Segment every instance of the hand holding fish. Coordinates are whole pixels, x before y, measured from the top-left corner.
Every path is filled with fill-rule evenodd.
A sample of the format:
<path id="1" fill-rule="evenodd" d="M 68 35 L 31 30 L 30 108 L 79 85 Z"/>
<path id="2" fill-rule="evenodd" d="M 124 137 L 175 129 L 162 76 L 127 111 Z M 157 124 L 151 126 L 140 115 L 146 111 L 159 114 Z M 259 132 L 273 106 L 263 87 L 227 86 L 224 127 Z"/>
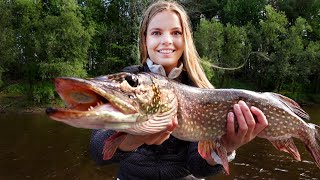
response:
<path id="1" fill-rule="evenodd" d="M 223 135 L 221 140 L 224 147 L 226 148 L 227 152 L 231 152 L 237 149 L 241 146 L 244 145 L 254 139 L 261 131 L 267 127 L 268 122 L 265 116 L 261 110 L 252 106 L 250 109 L 244 101 L 239 101 L 239 103 L 235 104 L 233 108 L 234 112 L 230 112 L 228 113 L 226 133 L 227 134 Z M 235 128 L 234 123 L 235 120 L 234 115 L 235 114 L 239 128 Z"/>
<path id="2" fill-rule="evenodd" d="M 258 108 L 254 107 L 249 108 L 247 104 L 243 101 L 239 101 L 239 103 L 233 106 L 233 112 L 229 112 L 227 118 L 226 134 L 223 135 L 221 139 L 221 144 L 225 147 L 228 154 L 236 150 L 242 146 L 246 144 L 255 138 L 263 129 L 267 127 L 268 123 L 266 118 L 262 111 Z M 216 163 L 211 156 L 204 157 L 210 165 L 215 165 Z M 236 115 L 237 122 L 239 127 L 236 128 L 234 123 Z"/>

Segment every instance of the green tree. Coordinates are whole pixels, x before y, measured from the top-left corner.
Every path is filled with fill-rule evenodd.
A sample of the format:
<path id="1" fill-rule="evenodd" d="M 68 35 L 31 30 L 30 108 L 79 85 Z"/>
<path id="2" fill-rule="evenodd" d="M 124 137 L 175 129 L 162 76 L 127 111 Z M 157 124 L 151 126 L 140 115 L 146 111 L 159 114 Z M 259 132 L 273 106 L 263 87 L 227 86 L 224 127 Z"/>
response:
<path id="1" fill-rule="evenodd" d="M 223 50 L 222 48 L 224 44 L 224 26 L 218 21 L 214 19 L 211 19 L 211 21 L 207 20 L 204 18 L 202 18 L 196 32 L 194 34 L 195 42 L 198 52 L 201 57 L 207 57 L 211 59 L 211 63 L 218 63 L 222 56 Z"/>
<path id="2" fill-rule="evenodd" d="M 12 12 L 11 16 L 15 18 L 12 21 L 15 29 L 14 31 L 14 35 L 16 39 L 15 43 L 15 47 L 18 53 L 16 58 L 14 62 L 10 64 L 9 69 L 10 77 L 14 79 L 20 79 L 26 81 L 29 85 L 29 94 L 32 86 L 36 81 L 38 72 L 38 68 L 37 64 L 39 60 L 37 55 L 40 50 L 39 40 L 37 37 L 37 32 L 39 29 L 40 8 L 38 3 L 36 1 L 20 0 L 10 2 L 13 4 Z"/>
<path id="3" fill-rule="evenodd" d="M 90 50 L 90 56 L 89 73 L 92 75 L 100 75 L 120 71 L 124 67 L 131 64 L 136 64 L 138 61 L 138 51 L 137 47 L 139 26 L 141 14 L 147 5 L 149 3 L 145 0 L 134 1 L 120 0 L 113 0 L 94 5 L 99 7 L 93 10 L 101 11 L 95 20 L 94 20 L 98 31 L 96 35 L 93 39 L 93 44 Z"/>
<path id="4" fill-rule="evenodd" d="M 16 58 L 17 54 L 17 51 L 15 47 L 15 36 L 14 29 L 12 21 L 13 20 L 13 16 L 11 16 L 12 12 L 12 4 L 6 1 L 1 1 L 0 4 L 0 10 L 1 14 L 0 19 L 0 31 L 3 33 L 0 33 L 0 87 L 2 86 L 4 82 L 3 80 L 9 77 L 3 77 L 3 76 L 8 70 L 8 65 L 13 62 Z"/>
<path id="5" fill-rule="evenodd" d="M 264 8 L 267 4 L 267 0 L 249 0 L 251 1 L 243 0 L 222 0 L 220 4 L 223 4 L 223 11 L 220 12 L 221 20 L 224 24 L 229 23 L 236 25 L 243 26 L 250 22 L 250 23 L 254 24 L 258 24 L 263 15 Z"/>
<path id="6" fill-rule="evenodd" d="M 92 35 L 94 34 L 93 29 L 90 25 L 86 27 L 83 24 L 84 18 L 76 1 L 72 0 L 63 0 L 61 1 L 50 1 L 50 3 L 43 4 L 43 8 L 41 22 L 38 33 L 39 43 L 41 47 L 41 52 L 38 52 L 39 61 L 39 72 L 42 80 L 48 79 L 59 76 L 71 76 L 86 77 L 86 66 L 88 62 L 87 54 L 89 49 Z"/>
<path id="7" fill-rule="evenodd" d="M 219 22 L 215 19 L 209 21 L 203 18 L 200 22 L 199 26 L 195 34 L 195 42 L 200 55 L 203 59 L 207 59 L 208 62 L 215 66 L 222 67 L 216 71 L 215 76 L 213 81 L 216 86 L 220 87 L 224 86 L 226 80 L 230 73 L 222 69 L 225 68 L 230 68 L 237 67 L 242 64 L 246 57 L 251 47 L 248 43 L 246 32 L 244 28 L 229 24 L 224 26 Z"/>
<path id="8" fill-rule="evenodd" d="M 213 18 L 220 19 L 220 12 L 222 8 L 221 9 L 220 2 L 222 0 L 182 0 L 178 1 L 186 8 L 186 10 L 188 13 L 193 26 L 192 26 L 194 30 L 197 28 L 200 22 L 201 18 L 211 19 Z"/>
<path id="9" fill-rule="evenodd" d="M 308 76 L 310 75 L 311 67 L 311 63 L 309 58 L 308 60 L 305 50 L 308 45 L 309 41 L 306 40 L 307 34 L 312 31 L 311 27 L 304 18 L 298 17 L 295 22 L 294 25 L 289 28 L 289 32 L 287 38 L 283 40 L 281 51 L 286 55 L 287 60 L 289 64 L 288 72 L 286 75 L 286 80 L 288 85 L 288 89 L 291 93 L 295 93 L 303 88 L 303 84 L 308 81 Z"/>
<path id="10" fill-rule="evenodd" d="M 4 53 L 13 52 L 10 61 L 6 62 L 4 67 L 0 65 L 2 71 L 6 69 L 5 74 L 9 79 L 18 81 L 29 84 L 26 92 L 30 98 L 36 98 L 38 102 L 49 98 L 48 96 L 53 97 L 53 89 L 47 88 L 47 81 L 56 76 L 86 76 L 87 52 L 90 45 L 91 36 L 93 32 L 91 28 L 82 26 L 83 17 L 79 10 L 79 6 L 75 0 L 64 0 L 42 1 L 17 0 L 15 1 L 7 1 L 4 3 L 8 9 L 3 17 L 5 23 L 1 23 L 8 32 L 6 41 L 3 45 L 9 50 L 1 54 L 1 58 L 5 58 Z"/>
<path id="11" fill-rule="evenodd" d="M 310 61 L 311 74 L 309 78 L 310 80 L 310 86 L 307 87 L 310 87 L 310 92 L 316 94 L 320 94 L 320 41 L 316 41 L 314 42 L 310 42 L 305 52 L 307 59 L 311 60 Z"/>
<path id="12" fill-rule="evenodd" d="M 33 99 L 39 102 L 54 96 L 52 85 L 50 79 L 57 76 L 76 76 L 80 77 L 101 75 L 120 71 L 125 66 L 138 63 L 138 51 L 137 46 L 139 25 L 143 10 L 153 1 L 141 0 L 136 1 L 130 0 L 33 0 L 2 0 L 0 4 L 0 30 L 4 33 L 0 33 L 0 86 L 4 87 L 13 83 L 28 84 L 26 92 L 30 94 Z M 230 87 L 229 82 L 244 81 L 257 86 L 259 90 L 268 91 L 273 90 L 295 94 L 302 92 L 320 93 L 319 51 L 320 31 L 319 16 L 320 0 L 290 0 L 280 1 L 254 0 L 250 1 L 240 0 L 233 1 L 229 0 L 181 0 L 190 16 L 194 29 L 194 36 L 197 49 L 203 60 L 204 68 L 209 78 L 218 87 Z M 246 65 L 242 68 L 235 71 L 226 71 L 222 69 L 209 68 L 213 65 L 224 67 L 235 67 L 243 63 L 247 59 Z"/>
<path id="13" fill-rule="evenodd" d="M 263 74 L 260 73 L 262 80 L 266 86 L 273 86 L 272 89 L 280 89 L 283 82 L 285 78 L 285 76 L 288 72 L 288 62 L 283 53 L 279 52 L 279 50 L 281 47 L 282 40 L 286 38 L 288 33 L 287 29 L 288 25 L 288 22 L 284 13 L 282 12 L 276 12 L 276 10 L 269 5 L 266 8 L 266 15 L 265 13 L 266 18 L 260 22 L 262 33 L 262 42 L 260 52 L 265 52 L 270 56 L 271 62 L 265 59 L 261 58 L 259 63 L 261 63 L 260 67 L 264 68 L 269 67 L 266 71 L 262 69 Z"/>
<path id="14" fill-rule="evenodd" d="M 320 1 L 318 0 L 285 0 L 281 1 L 273 0 L 269 2 L 273 5 L 274 9 L 275 8 L 279 11 L 284 11 L 290 23 L 294 23 L 297 18 L 301 17 L 307 20 L 307 21 L 310 25 L 312 27 L 313 31 L 308 37 L 314 40 L 319 40 L 320 38 L 320 23 L 319 25 L 320 17 L 319 11 L 320 7 Z"/>

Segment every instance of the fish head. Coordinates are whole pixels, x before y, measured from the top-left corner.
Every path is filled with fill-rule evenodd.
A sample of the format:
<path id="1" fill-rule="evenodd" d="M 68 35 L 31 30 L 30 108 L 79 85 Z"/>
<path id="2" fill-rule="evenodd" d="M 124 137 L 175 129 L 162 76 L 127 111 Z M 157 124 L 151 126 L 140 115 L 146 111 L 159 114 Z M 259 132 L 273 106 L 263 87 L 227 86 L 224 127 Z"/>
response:
<path id="1" fill-rule="evenodd" d="M 131 73 L 118 73 L 109 75 L 86 79 L 70 77 L 61 77 L 55 79 L 55 87 L 57 92 L 66 105 L 66 108 L 48 108 L 46 111 L 49 117 L 55 120 L 63 122 L 76 127 L 94 129 L 110 129 L 139 135 L 156 133 L 165 129 L 172 123 L 172 119 L 176 116 L 178 103 L 174 91 L 168 79 L 159 75 L 147 73 L 141 73 L 137 74 Z"/>

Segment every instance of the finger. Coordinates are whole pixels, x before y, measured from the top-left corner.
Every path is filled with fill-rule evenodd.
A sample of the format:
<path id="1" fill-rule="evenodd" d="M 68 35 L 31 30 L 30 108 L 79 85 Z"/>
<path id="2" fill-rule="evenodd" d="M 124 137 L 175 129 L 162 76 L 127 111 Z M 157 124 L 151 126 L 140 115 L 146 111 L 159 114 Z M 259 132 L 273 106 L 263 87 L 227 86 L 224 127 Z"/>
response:
<path id="1" fill-rule="evenodd" d="M 150 145 L 154 144 L 155 140 L 156 142 L 155 138 L 148 136 L 150 137 L 148 137 L 145 139 L 144 144 Z"/>
<path id="2" fill-rule="evenodd" d="M 239 138 L 243 138 L 245 135 L 248 129 L 248 127 L 242 112 L 240 108 L 239 104 L 235 104 L 233 109 L 234 109 L 235 116 L 237 120 L 239 126 L 238 129 L 237 135 Z"/>
<path id="3" fill-rule="evenodd" d="M 161 144 L 170 137 L 170 136 L 172 132 L 172 131 L 165 130 L 165 131 L 160 132 L 155 134 L 149 135 L 148 136 L 145 141 L 145 144 L 151 145 L 153 144 L 157 144 L 157 145 Z"/>
<path id="4" fill-rule="evenodd" d="M 250 108 L 252 113 L 256 116 L 257 121 L 256 126 L 254 131 L 257 135 L 259 133 L 268 126 L 268 122 L 265 115 L 264 114 L 261 110 L 253 106 Z"/>
<path id="5" fill-rule="evenodd" d="M 161 135 L 162 135 L 163 131 L 155 134 L 147 135 L 146 134 L 144 141 L 145 144 L 150 145 L 154 144 Z"/>
<path id="6" fill-rule="evenodd" d="M 172 132 L 177 126 L 178 124 L 177 116 L 176 115 L 172 121 L 172 125 L 171 123 L 167 128 L 167 130 Z"/>
<path id="7" fill-rule="evenodd" d="M 175 116 L 173 122 L 174 127 L 178 126 L 178 120 L 177 116 Z"/>
<path id="8" fill-rule="evenodd" d="M 228 136 L 234 136 L 235 134 L 235 130 L 236 132 L 234 124 L 234 114 L 233 112 L 229 112 L 227 118 L 227 132 L 226 132 Z"/>
<path id="9" fill-rule="evenodd" d="M 248 135 L 250 136 L 251 134 L 254 130 L 256 124 L 253 116 L 252 113 L 247 105 L 244 101 L 239 101 L 239 105 L 244 116 L 246 123 L 248 127 L 247 134 Z"/>
<path id="10" fill-rule="evenodd" d="M 164 132 L 156 138 L 154 139 L 153 144 L 159 145 L 163 143 L 165 141 L 170 137 L 171 132 L 165 131 L 167 132 Z"/>

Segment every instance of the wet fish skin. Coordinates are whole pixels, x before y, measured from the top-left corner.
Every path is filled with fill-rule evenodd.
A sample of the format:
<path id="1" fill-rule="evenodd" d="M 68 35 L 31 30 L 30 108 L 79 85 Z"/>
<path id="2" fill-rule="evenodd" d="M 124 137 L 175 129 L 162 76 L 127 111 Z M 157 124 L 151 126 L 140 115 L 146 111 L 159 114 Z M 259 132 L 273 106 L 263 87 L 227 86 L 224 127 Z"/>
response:
<path id="1" fill-rule="evenodd" d="M 179 85 L 176 90 L 179 104 L 178 115 L 179 125 L 172 134 L 179 139 L 190 141 L 199 141 L 199 152 L 201 156 L 205 158 L 210 155 L 212 150 L 216 151 L 219 156 L 224 158 L 224 166 L 227 173 L 229 169 L 227 163 L 226 150 L 222 147 L 219 138 L 226 132 L 226 121 L 228 112 L 233 111 L 233 105 L 242 100 L 249 106 L 255 106 L 265 113 L 269 125 L 257 136 L 268 140 L 274 145 L 276 149 L 289 153 L 297 160 L 301 160 L 298 150 L 294 144 L 292 137 L 297 138 L 304 142 L 307 148 L 311 153 L 318 167 L 320 167 L 320 149 L 316 139 L 320 140 L 319 131 L 319 127 L 315 125 L 306 123 L 303 119 L 309 119 L 309 115 L 294 101 L 282 95 L 268 92 L 260 93 L 246 90 L 232 89 L 201 89 L 189 87 L 184 85 Z"/>
<path id="2" fill-rule="evenodd" d="M 254 106 L 263 111 L 267 118 L 269 125 L 257 136 L 267 139 L 279 150 L 289 153 L 297 160 L 301 160 L 299 152 L 293 142 L 292 137 L 300 139 L 304 143 L 314 159 L 318 167 L 320 167 L 320 149 L 317 138 L 320 142 L 319 127 L 315 125 L 306 123 L 303 119 L 309 119 L 308 115 L 296 102 L 282 95 L 273 93 L 259 93 L 247 90 L 231 89 L 204 89 L 187 86 L 170 80 L 165 77 L 159 75 L 147 73 L 134 74 L 130 73 L 120 73 L 97 78 L 84 80 L 82 79 L 66 78 L 58 79 L 56 84 L 57 90 L 60 95 L 69 105 L 70 109 L 63 110 L 63 109 L 50 110 L 49 115 L 53 119 L 62 121 L 71 125 L 75 124 L 79 127 L 86 128 L 97 128 L 112 129 L 131 134 L 142 135 L 155 133 L 165 129 L 174 117 L 177 116 L 179 124 L 171 134 L 180 139 L 188 141 L 199 141 L 198 151 L 203 158 L 209 157 L 214 150 L 222 160 L 225 171 L 229 175 L 229 168 L 227 158 L 227 153 L 220 141 L 221 136 L 226 133 L 226 125 L 227 113 L 233 110 L 233 105 L 241 100 L 245 101 L 249 106 Z M 104 152 L 108 152 L 105 159 L 111 158 L 116 148 L 124 138 L 122 133 L 121 136 L 115 135 L 112 141 L 107 141 Z M 119 113 L 130 117 L 128 121 L 112 114 Z M 95 106 L 89 111 L 85 110 L 89 108 L 89 104 Z M 105 117 L 112 119 L 107 119 L 101 118 L 102 111 Z M 104 102 L 103 105 L 94 105 L 98 102 Z M 109 100 L 109 107 L 104 103 Z"/>

